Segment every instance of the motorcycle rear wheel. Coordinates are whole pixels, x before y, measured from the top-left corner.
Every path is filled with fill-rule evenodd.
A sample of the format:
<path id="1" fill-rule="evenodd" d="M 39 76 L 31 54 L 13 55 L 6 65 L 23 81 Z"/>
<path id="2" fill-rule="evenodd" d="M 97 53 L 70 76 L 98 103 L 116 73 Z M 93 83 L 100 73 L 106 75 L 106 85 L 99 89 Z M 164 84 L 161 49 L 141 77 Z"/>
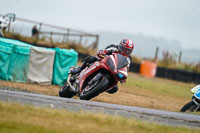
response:
<path id="1" fill-rule="evenodd" d="M 197 105 L 192 101 L 189 102 L 183 106 L 181 110 L 179 111 L 182 112 L 194 112 L 197 107 Z"/>
<path id="2" fill-rule="evenodd" d="M 93 87 L 95 88 L 93 88 L 88 91 L 83 90 L 80 95 L 80 99 L 83 100 L 90 100 L 90 99 L 95 97 L 96 96 L 104 89 L 108 86 L 109 82 L 108 78 L 105 76 L 104 75 L 96 86 Z"/>
<path id="3" fill-rule="evenodd" d="M 61 87 L 59 91 L 59 95 L 60 97 L 71 98 L 75 95 L 74 93 L 70 91 L 70 88 L 68 84 L 67 83 Z"/>

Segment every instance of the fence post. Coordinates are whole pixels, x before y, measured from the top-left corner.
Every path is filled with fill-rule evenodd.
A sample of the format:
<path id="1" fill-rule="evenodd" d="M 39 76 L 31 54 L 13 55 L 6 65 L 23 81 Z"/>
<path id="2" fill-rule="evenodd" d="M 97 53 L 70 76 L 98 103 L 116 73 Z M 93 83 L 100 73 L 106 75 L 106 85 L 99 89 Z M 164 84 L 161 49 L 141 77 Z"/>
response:
<path id="1" fill-rule="evenodd" d="M 39 27 L 38 34 L 39 32 L 38 39 L 40 38 L 40 36 L 39 38 L 42 26 L 42 23 L 39 23 Z"/>
<path id="2" fill-rule="evenodd" d="M 66 34 L 63 34 L 63 41 L 61 42 L 65 43 L 65 40 Z"/>
<path id="3" fill-rule="evenodd" d="M 156 62 L 158 54 L 159 48 L 158 46 L 156 49 L 154 60 L 154 62 Z"/>
<path id="4" fill-rule="evenodd" d="M 52 39 L 53 33 L 54 32 L 50 32 L 50 40 L 52 44 L 53 42 L 53 37 Z"/>
<path id="5" fill-rule="evenodd" d="M 99 37 L 99 35 L 96 35 L 96 40 L 94 48 L 97 49 L 98 45 Z"/>
<path id="6" fill-rule="evenodd" d="M 68 43 L 70 31 L 70 29 L 67 29 L 66 39 L 66 43 Z"/>
<path id="7" fill-rule="evenodd" d="M 39 23 L 39 32 L 41 32 L 42 24 L 43 23 Z"/>
<path id="8" fill-rule="evenodd" d="M 180 51 L 179 56 L 179 63 L 181 63 L 182 51 Z"/>
<path id="9" fill-rule="evenodd" d="M 11 19 L 9 16 L 9 19 L 8 30 L 6 31 L 10 32 Z"/>
<path id="10" fill-rule="evenodd" d="M 79 42 L 79 44 L 81 44 L 83 35 L 80 35 Z"/>

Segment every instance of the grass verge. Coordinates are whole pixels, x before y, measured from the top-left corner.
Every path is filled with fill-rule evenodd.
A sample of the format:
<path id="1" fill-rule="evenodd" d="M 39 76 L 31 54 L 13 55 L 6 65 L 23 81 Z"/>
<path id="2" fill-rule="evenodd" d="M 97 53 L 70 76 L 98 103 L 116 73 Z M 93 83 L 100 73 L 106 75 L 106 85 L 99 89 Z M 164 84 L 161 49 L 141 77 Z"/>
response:
<path id="1" fill-rule="evenodd" d="M 130 72 L 127 81 L 124 85 L 119 85 L 119 92 L 111 96 L 111 95 L 105 93 L 94 99 L 97 101 L 106 102 L 118 104 L 123 104 L 133 106 L 144 107 L 158 109 L 173 111 L 179 111 L 184 104 L 191 100 L 192 95 L 190 91 L 191 88 L 195 86 L 195 84 L 184 83 L 175 81 L 158 78 L 146 78 L 137 74 L 131 73 Z"/>
<path id="2" fill-rule="evenodd" d="M 117 104 L 134 106 L 150 108 L 165 110 L 174 111 L 179 111 L 184 104 L 191 100 L 192 95 L 189 89 L 195 86 L 195 84 L 184 83 L 175 81 L 158 78 L 146 78 L 134 73 L 129 73 L 129 75 L 127 81 L 124 85 L 119 85 L 119 90 L 117 93 L 113 94 L 104 93 L 91 100 L 97 101 Z M 0 81 L 0 87 L 6 86 L 7 87 L 21 88 L 21 89 L 43 94 L 47 95 L 51 95 L 58 96 L 59 86 L 52 85 L 48 86 L 41 85 L 35 84 L 29 84 L 19 83 L 4 81 Z"/>
<path id="3" fill-rule="evenodd" d="M 60 133 L 64 132 L 73 133 L 94 133 L 92 132 L 99 133 L 123 133 L 121 132 L 131 133 L 135 132 L 140 133 L 152 133 L 156 132 L 175 133 L 199 133 L 200 131 L 199 129 L 194 129 L 179 127 L 174 127 L 154 124 L 152 123 L 138 121 L 133 119 L 129 119 L 122 117 L 105 115 L 103 114 L 98 114 L 82 112 L 76 113 L 65 110 L 60 110 L 49 108 L 34 107 L 32 106 L 15 104 L 6 102 L 0 102 L 0 132 L 5 133 L 10 133 L 8 132 L 17 133 L 23 133 L 28 132 L 35 133 L 33 132 L 42 133 Z"/>

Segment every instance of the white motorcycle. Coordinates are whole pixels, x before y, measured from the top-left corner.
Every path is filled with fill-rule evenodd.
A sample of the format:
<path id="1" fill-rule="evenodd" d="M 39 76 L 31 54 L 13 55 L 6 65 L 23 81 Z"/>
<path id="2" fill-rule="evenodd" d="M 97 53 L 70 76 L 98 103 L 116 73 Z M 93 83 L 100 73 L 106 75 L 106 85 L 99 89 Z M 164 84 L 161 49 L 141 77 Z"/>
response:
<path id="1" fill-rule="evenodd" d="M 4 35 L 2 31 L 2 29 L 7 28 L 8 24 L 6 20 L 4 18 L 0 17 L 0 37 L 3 37 Z"/>
<path id="2" fill-rule="evenodd" d="M 194 94 L 192 98 L 192 101 L 191 101 L 184 105 L 180 111 L 183 112 L 196 112 L 200 111 L 200 85 L 199 85 L 195 86 L 195 87 L 191 89 L 191 92 Z"/>
<path id="3" fill-rule="evenodd" d="M 4 35 L 2 31 L 3 29 L 5 31 L 9 26 L 10 22 L 13 21 L 14 23 L 15 19 L 15 14 L 11 13 L 8 13 L 8 14 L 2 17 L 0 17 L 0 37 L 4 37 Z"/>

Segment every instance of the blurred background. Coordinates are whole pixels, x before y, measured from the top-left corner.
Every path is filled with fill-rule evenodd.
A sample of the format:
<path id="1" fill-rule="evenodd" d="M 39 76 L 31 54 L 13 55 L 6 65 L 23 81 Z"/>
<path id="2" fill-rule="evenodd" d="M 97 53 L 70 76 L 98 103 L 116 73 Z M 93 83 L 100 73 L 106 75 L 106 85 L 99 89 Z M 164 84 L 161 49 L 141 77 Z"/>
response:
<path id="1" fill-rule="evenodd" d="M 0 9 L 1 9 L 0 16 L 15 16 L 15 21 L 10 21 L 10 27 L 5 30 L 15 34 L 15 39 L 21 35 L 25 37 L 21 40 L 30 41 L 28 37 L 32 37 L 32 28 L 35 25 L 39 33 L 39 37 L 31 40 L 31 43 L 46 45 L 52 45 L 49 47 L 60 47 L 73 48 L 82 53 L 89 53 L 95 56 L 96 50 L 105 48 L 108 44 L 118 44 L 122 38 L 127 38 L 133 40 L 135 47 L 133 54 L 134 61 L 140 63 L 143 59 L 157 61 L 158 66 L 164 66 L 170 68 L 187 69 L 193 71 L 200 72 L 200 59 L 198 54 L 200 51 L 200 36 L 200 1 L 196 0 L 171 0 L 167 1 L 153 0 L 122 0 L 72 0 L 58 0 L 60 1 L 50 0 L 37 1 L 29 0 L 1 0 Z M 3 34 L 8 35 L 8 32 Z"/>

